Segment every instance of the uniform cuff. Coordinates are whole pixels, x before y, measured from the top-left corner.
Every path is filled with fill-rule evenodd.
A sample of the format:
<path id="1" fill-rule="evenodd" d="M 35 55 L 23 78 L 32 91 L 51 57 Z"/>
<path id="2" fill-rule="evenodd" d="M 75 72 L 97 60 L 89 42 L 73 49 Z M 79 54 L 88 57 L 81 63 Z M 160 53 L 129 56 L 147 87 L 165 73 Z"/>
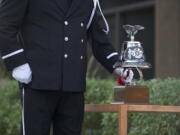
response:
<path id="1" fill-rule="evenodd" d="M 112 58 L 107 59 L 107 63 L 104 64 L 105 68 L 107 69 L 109 73 L 113 73 L 114 70 L 113 65 L 118 61 L 119 57 L 119 55 L 115 55 L 111 57 Z"/>
<path id="2" fill-rule="evenodd" d="M 24 53 L 25 52 L 21 52 L 17 54 L 12 56 L 5 59 L 4 58 L 4 62 L 6 66 L 8 71 L 12 71 L 14 68 L 24 64 L 27 63 Z"/>

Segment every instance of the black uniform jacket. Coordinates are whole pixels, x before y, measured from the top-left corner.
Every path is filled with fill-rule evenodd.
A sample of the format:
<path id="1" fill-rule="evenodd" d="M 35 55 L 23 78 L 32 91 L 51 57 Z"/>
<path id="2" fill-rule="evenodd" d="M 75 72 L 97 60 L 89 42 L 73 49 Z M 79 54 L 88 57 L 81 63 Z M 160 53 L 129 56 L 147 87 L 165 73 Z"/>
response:
<path id="1" fill-rule="evenodd" d="M 50 89 L 55 90 L 60 89 L 66 91 L 85 91 L 86 79 L 87 60 L 86 51 L 88 38 L 92 39 L 92 47 L 93 53 L 97 60 L 111 73 L 114 71 L 112 66 L 118 58 L 117 54 L 111 57 L 107 57 L 116 52 L 109 42 L 106 34 L 102 30 L 99 24 L 99 18 L 96 11 L 95 15 L 89 29 L 85 29 L 88 23 L 93 9 L 93 0 L 73 0 L 70 8 L 68 5 L 67 0 L 3 0 L 0 5 L 0 51 L 3 59 L 8 70 L 11 71 L 16 67 L 29 62 L 32 72 L 32 80 L 29 84 L 32 88 L 41 89 Z"/>

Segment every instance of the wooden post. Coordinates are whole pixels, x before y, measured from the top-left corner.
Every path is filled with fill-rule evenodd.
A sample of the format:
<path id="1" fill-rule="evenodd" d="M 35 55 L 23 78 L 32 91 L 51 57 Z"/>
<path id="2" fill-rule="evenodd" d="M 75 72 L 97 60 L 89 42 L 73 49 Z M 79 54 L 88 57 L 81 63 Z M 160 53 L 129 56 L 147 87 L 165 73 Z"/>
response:
<path id="1" fill-rule="evenodd" d="M 128 121 L 127 110 L 127 105 L 122 105 L 119 110 L 119 135 L 127 135 L 127 133 L 128 127 L 127 129 L 128 125 Z"/>
<path id="2" fill-rule="evenodd" d="M 180 52 L 179 54 L 180 46 L 180 38 L 179 40 L 180 34 L 180 18 L 179 14 L 180 8 L 180 1 L 178 0 L 156 0 L 156 26 L 156 36 L 155 55 L 155 60 L 156 60 L 155 64 L 156 68 L 155 67 L 156 73 L 156 77 L 166 78 L 167 77 L 179 77 L 180 75 L 180 60 L 179 62 L 180 56 Z"/>

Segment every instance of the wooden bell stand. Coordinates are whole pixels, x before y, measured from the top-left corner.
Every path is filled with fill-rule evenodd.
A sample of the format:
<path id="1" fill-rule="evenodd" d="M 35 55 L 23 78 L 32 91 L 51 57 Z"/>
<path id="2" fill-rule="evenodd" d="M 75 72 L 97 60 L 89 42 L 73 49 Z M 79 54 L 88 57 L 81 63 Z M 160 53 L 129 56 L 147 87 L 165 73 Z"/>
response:
<path id="1" fill-rule="evenodd" d="M 88 112 L 114 112 L 118 113 L 118 135 L 128 135 L 128 113 L 131 112 L 135 112 L 154 113 L 180 113 L 180 106 L 168 106 L 156 105 L 152 105 L 148 104 L 149 100 L 149 95 L 148 88 L 146 87 L 140 86 L 136 86 L 134 87 L 115 87 L 115 102 L 112 104 L 86 104 L 85 107 L 85 111 Z"/>
<path id="2" fill-rule="evenodd" d="M 86 104 L 85 107 L 85 111 L 88 112 L 114 112 L 118 113 L 118 135 L 128 135 L 127 130 L 128 132 L 128 113 L 131 112 L 136 112 L 153 113 L 180 113 L 180 106 L 169 106 L 151 105 L 142 105 L 124 104 Z"/>

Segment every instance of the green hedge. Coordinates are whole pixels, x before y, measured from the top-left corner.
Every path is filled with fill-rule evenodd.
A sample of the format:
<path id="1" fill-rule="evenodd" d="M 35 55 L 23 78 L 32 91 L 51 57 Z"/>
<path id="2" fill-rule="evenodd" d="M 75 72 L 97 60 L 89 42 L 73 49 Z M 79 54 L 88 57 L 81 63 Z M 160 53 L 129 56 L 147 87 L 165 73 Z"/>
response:
<path id="1" fill-rule="evenodd" d="M 19 129 L 20 127 L 20 103 L 19 98 L 18 87 L 17 82 L 9 80 L 1 80 L 0 83 L 0 135 L 19 135 L 20 133 Z"/>
<path id="2" fill-rule="evenodd" d="M 150 114 L 136 113 L 132 113 L 128 115 L 129 119 L 128 124 L 129 122 L 129 135 L 180 135 L 180 114 Z M 0 135 L 19 135 L 20 133 L 19 129 L 20 125 L 21 112 L 17 82 L 9 80 L 0 81 Z M 150 104 L 171 105 L 180 105 L 180 79 L 168 79 L 164 80 L 156 79 L 149 81 L 143 82 L 142 85 L 147 85 L 150 89 Z M 117 135 L 117 113 L 85 113 L 84 126 L 83 135 Z M 88 79 L 87 84 L 86 99 L 86 103 L 100 104 L 109 103 L 113 102 L 113 91 L 112 87 L 116 85 L 115 81 L 110 80 Z"/>

